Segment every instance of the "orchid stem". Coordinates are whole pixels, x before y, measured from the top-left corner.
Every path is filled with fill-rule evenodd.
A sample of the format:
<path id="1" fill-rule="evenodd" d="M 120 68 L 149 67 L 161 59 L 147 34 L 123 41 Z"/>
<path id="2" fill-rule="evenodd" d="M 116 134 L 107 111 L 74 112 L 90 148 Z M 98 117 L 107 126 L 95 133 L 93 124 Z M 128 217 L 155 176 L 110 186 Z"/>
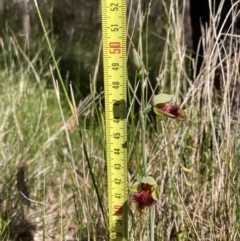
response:
<path id="1" fill-rule="evenodd" d="M 141 110 L 140 117 L 141 127 L 141 131 L 142 149 L 143 166 L 144 168 L 144 176 L 147 176 L 147 160 L 145 144 L 146 140 L 145 134 L 146 132 L 146 118 L 142 111 L 144 111 L 146 106 L 145 105 L 145 96 L 144 79 L 144 71 L 142 71 L 141 74 Z"/>
<path id="2" fill-rule="evenodd" d="M 141 135 L 142 143 L 142 152 L 143 162 L 144 172 L 144 176 L 147 176 L 147 160 L 146 156 L 145 141 L 145 117 L 141 112 L 140 115 L 141 127 L 142 131 L 141 129 L 142 137 Z"/>
<path id="3" fill-rule="evenodd" d="M 143 165 L 144 171 L 144 175 L 147 176 L 147 164 L 146 147 L 145 142 L 146 144 L 146 112 L 145 114 L 146 109 L 148 109 L 145 103 L 145 97 L 144 78 L 144 71 L 142 71 L 141 76 L 141 105 L 142 103 L 140 117 L 141 127 L 142 151 Z M 150 209 L 149 212 L 149 221 L 150 237 L 150 241 L 154 241 L 154 224 L 155 214 L 153 209 Z M 148 108 L 150 109 L 146 111 L 150 111 L 151 108 Z"/>
<path id="4" fill-rule="evenodd" d="M 150 226 L 150 241 L 154 241 L 154 229 L 155 215 L 155 210 L 151 208 L 149 211 L 150 216 L 149 214 Z"/>

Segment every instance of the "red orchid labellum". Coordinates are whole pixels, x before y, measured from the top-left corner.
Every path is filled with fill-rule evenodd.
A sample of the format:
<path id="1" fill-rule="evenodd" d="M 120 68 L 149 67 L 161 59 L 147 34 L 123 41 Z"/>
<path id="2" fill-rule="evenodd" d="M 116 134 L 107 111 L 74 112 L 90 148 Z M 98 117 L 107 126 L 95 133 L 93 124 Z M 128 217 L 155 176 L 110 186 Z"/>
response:
<path id="1" fill-rule="evenodd" d="M 140 216 L 144 210 L 145 212 L 145 209 L 150 207 L 156 203 L 156 202 L 159 198 L 159 193 L 157 188 L 157 184 L 155 180 L 150 176 L 146 176 L 148 177 L 143 177 L 141 181 L 134 184 L 131 188 L 131 196 L 130 194 L 131 199 L 136 206 L 136 207 L 140 214 Z"/>

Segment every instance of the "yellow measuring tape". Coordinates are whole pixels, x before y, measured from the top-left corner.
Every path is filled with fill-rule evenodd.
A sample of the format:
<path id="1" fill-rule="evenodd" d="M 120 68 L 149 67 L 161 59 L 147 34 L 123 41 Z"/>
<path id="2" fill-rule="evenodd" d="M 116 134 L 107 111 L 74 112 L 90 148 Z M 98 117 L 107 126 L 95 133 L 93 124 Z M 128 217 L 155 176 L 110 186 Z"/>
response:
<path id="1" fill-rule="evenodd" d="M 102 0 L 102 27 L 103 49 L 104 77 L 105 107 L 106 129 L 107 166 L 108 182 L 108 195 L 110 240 L 118 241 L 127 240 L 127 155 L 127 107 L 126 92 L 127 80 L 126 57 L 126 0 Z"/>

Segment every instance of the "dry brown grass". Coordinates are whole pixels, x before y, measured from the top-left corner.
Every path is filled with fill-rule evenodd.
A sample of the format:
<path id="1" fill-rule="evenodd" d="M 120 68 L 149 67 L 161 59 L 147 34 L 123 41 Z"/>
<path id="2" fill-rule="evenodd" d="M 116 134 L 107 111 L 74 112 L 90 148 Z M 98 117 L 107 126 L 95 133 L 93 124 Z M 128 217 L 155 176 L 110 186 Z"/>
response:
<path id="1" fill-rule="evenodd" d="M 189 79 L 186 67 L 189 59 L 185 43 L 183 22 L 184 16 L 179 10 L 177 3 L 172 3 L 169 12 L 169 23 L 164 54 L 157 80 L 159 89 L 155 93 L 159 91 L 173 94 L 176 103 L 181 104 L 188 112 L 188 121 L 157 120 L 157 126 L 150 136 L 147 144 L 148 152 L 148 170 L 158 181 L 160 192 L 160 200 L 156 206 L 156 218 L 155 222 L 156 240 L 240 240 L 240 236 L 238 228 L 239 222 L 238 208 L 239 204 L 239 143 L 239 80 L 239 36 L 231 29 L 216 34 L 216 23 L 212 23 L 206 31 L 206 36 L 202 40 L 204 44 L 204 55 L 203 66 L 199 74 L 193 73 L 193 79 Z M 149 240 L 146 234 L 148 227 L 145 222 L 141 224 L 131 233 L 132 240 Z M 215 88 L 216 81 L 220 82 L 220 89 Z M 138 228 L 142 228 L 146 231 L 140 232 Z M 148 126 L 153 125 L 150 120 Z"/>
<path id="2" fill-rule="evenodd" d="M 150 115 L 147 119 L 148 132 L 146 145 L 148 162 L 148 171 L 158 182 L 160 194 L 160 199 L 155 206 L 155 240 L 240 240 L 239 227 L 239 158 L 240 154 L 239 129 L 238 93 L 234 90 L 239 88 L 239 55 L 237 41 L 232 29 L 228 29 L 228 48 L 223 34 L 215 35 L 215 25 L 211 23 L 204 40 L 204 65 L 199 74 L 195 73 L 193 67 L 193 80 L 188 67 L 192 61 L 185 45 L 184 15 L 177 3 L 173 1 L 169 7 L 164 6 L 167 17 L 165 43 L 159 63 L 159 74 L 155 80 L 146 80 L 150 101 L 153 94 L 164 92 L 174 94 L 174 102 L 180 105 L 187 110 L 188 118 L 185 122 L 167 119 L 155 119 Z M 74 122 L 56 85 L 54 91 L 44 86 L 44 77 L 38 75 L 34 60 L 28 61 L 24 55 L 25 63 L 19 71 L 10 57 L 7 63 L 8 68 L 0 73 L 2 80 L 0 94 L 0 156 L 1 160 L 0 193 L 0 240 L 16 239 L 35 240 L 107 240 L 107 233 L 97 197 L 91 179 L 81 140 Z M 106 164 L 104 154 L 104 112 L 98 94 L 87 97 L 79 106 L 79 124 L 83 134 L 83 139 L 86 146 L 106 217 L 108 213 L 107 208 L 107 195 Z M 129 185 L 141 175 L 140 131 L 138 114 L 130 107 L 128 137 L 129 149 Z M 140 219 L 129 210 L 129 240 L 148 240 L 148 215 Z M 145 12 L 139 7 L 137 12 L 129 11 L 129 36 L 136 36 L 138 30 L 146 20 Z M 136 94 L 139 83 L 129 80 L 130 106 L 137 106 L 140 101 Z M 2 49 L 6 57 L 11 54 L 15 57 L 22 54 L 13 41 L 9 43 L 14 51 Z M 31 208 L 25 205 L 19 198 L 19 189 L 24 195 L 29 194 Z M 214 86 L 217 77 L 223 82 L 221 89 L 216 90 Z M 17 184 L 17 178 L 24 165 L 24 175 Z M 144 55 L 144 32 L 143 42 L 139 42 Z M 31 83 L 37 79 L 36 84 Z M 154 37 L 150 34 L 149 39 Z"/>

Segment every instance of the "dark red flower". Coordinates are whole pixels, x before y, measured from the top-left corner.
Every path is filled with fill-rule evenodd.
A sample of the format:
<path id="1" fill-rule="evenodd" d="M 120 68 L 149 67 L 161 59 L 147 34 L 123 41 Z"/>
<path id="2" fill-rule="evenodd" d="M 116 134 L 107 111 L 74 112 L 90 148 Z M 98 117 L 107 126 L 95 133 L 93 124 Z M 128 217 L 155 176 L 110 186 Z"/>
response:
<path id="1" fill-rule="evenodd" d="M 152 185 L 148 184 L 141 183 L 141 190 L 143 191 L 132 193 L 132 198 L 137 204 L 139 209 L 142 209 L 146 207 L 150 206 L 155 203 L 155 201 L 152 196 Z"/>
<path id="2" fill-rule="evenodd" d="M 146 177 L 144 177 L 141 181 L 134 184 L 131 188 L 132 192 L 133 191 L 130 196 L 133 204 L 139 212 L 140 215 L 143 215 L 142 214 L 146 208 L 150 207 L 154 204 L 155 204 L 158 199 L 159 199 L 159 195 L 156 183 L 155 181 L 152 177 L 148 176 Z"/>

